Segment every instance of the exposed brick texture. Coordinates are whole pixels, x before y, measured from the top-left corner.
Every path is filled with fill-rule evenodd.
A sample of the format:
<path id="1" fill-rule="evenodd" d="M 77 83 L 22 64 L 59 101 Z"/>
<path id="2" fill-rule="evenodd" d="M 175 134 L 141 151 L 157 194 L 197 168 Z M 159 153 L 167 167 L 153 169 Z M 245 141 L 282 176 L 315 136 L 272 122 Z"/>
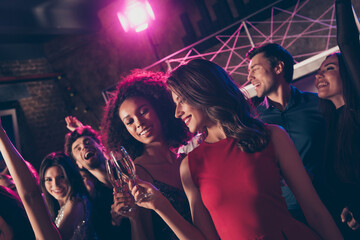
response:
<path id="1" fill-rule="evenodd" d="M 20 60 L 14 61 L 2 61 L 0 64 L 0 76 L 21 76 L 32 75 L 51 72 L 52 70 L 51 66 L 46 58 L 41 58 L 37 59 Z"/>
<path id="2" fill-rule="evenodd" d="M 43 157 L 53 151 L 60 151 L 63 149 L 64 137 L 66 130 L 64 118 L 67 116 L 73 107 L 72 103 L 72 99 L 64 84 L 64 79 L 51 78 L 49 79 L 36 79 L 24 82 L 29 93 L 30 97 L 20 99 L 16 102 L 5 102 L 0 104 L 0 109 L 5 109 L 16 108 L 17 114 L 21 147 L 21 151 L 25 159 L 31 162 L 37 169 Z M 12 61 L 0 62 L 0 73 L 2 77 L 11 76 L 15 76 L 19 77 L 24 76 L 39 75 L 53 72 L 52 69 L 46 58 L 41 59 L 36 59 L 17 61 Z"/>

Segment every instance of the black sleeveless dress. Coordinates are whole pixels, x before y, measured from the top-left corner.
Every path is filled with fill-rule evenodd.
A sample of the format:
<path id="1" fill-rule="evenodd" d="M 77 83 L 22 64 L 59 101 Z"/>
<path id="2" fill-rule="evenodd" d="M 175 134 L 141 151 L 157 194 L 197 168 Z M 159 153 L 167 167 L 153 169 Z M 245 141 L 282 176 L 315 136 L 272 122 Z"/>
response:
<path id="1" fill-rule="evenodd" d="M 151 177 L 154 183 L 154 186 L 159 189 L 159 190 L 169 201 L 179 214 L 185 218 L 188 222 L 192 223 L 190 209 L 188 201 L 184 191 L 157 180 L 153 178 L 147 169 L 140 165 L 136 164 L 137 167 L 140 167 L 148 173 Z M 174 240 L 178 239 L 171 229 L 162 219 L 158 214 L 152 211 L 152 216 L 154 236 L 155 240 Z"/>

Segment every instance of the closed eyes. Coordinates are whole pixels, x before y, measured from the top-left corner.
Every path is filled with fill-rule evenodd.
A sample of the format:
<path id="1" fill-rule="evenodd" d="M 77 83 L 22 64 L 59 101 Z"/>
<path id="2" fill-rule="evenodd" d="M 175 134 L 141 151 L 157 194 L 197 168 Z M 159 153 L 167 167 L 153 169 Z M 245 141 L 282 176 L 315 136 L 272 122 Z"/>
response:
<path id="1" fill-rule="evenodd" d="M 141 108 L 139 112 L 140 116 L 142 116 L 146 115 L 149 111 L 149 109 L 147 108 Z M 130 125 L 133 123 L 134 123 L 134 119 L 132 118 L 127 118 L 125 122 L 124 123 L 124 124 L 129 126 Z"/>

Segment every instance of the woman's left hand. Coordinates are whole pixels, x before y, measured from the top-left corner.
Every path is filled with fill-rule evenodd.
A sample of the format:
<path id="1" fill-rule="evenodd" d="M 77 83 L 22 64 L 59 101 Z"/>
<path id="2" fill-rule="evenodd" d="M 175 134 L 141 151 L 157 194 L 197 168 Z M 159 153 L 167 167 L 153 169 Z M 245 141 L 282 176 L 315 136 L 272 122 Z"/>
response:
<path id="1" fill-rule="evenodd" d="M 349 227 L 353 230 L 358 230 L 360 229 L 360 225 L 355 219 L 352 212 L 350 211 L 348 207 L 345 207 L 342 212 L 341 214 L 341 218 L 342 222 L 346 222 Z"/>

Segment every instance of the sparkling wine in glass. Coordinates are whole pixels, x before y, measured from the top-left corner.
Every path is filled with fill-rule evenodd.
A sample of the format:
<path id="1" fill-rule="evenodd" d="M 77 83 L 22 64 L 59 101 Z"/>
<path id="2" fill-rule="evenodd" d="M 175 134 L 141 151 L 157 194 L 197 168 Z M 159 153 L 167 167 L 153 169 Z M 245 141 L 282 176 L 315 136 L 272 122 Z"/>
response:
<path id="1" fill-rule="evenodd" d="M 124 182 L 120 172 L 117 168 L 114 163 L 111 159 L 107 159 L 109 160 L 106 160 L 106 168 L 108 177 L 113 187 L 115 188 L 116 192 L 124 193 L 129 192 L 127 184 Z M 120 211 L 121 213 L 125 213 L 125 214 L 132 211 L 134 207 L 129 204 L 121 208 Z"/>
<path id="2" fill-rule="evenodd" d="M 140 194 L 137 201 L 135 202 L 140 202 L 149 197 L 152 194 L 144 192 L 144 189 L 139 186 L 138 185 L 136 181 L 136 172 L 135 165 L 129 154 L 127 152 L 123 146 L 120 146 L 120 151 L 116 152 L 114 151 L 110 152 L 110 155 L 119 171 L 121 172 L 121 175 L 125 181 L 132 181 L 133 184 L 139 188 Z"/>

